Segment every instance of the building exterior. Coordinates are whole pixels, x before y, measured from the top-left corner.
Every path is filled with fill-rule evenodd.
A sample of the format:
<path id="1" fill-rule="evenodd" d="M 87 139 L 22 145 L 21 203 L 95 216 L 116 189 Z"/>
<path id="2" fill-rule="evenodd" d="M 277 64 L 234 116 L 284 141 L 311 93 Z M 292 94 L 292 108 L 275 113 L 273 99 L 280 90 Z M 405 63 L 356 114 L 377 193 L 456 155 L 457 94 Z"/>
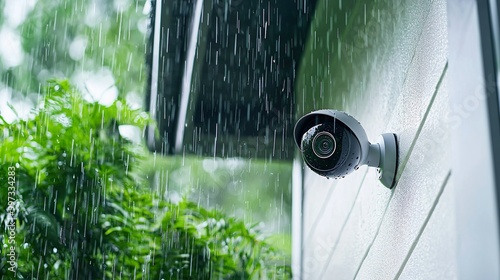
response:
<path id="1" fill-rule="evenodd" d="M 372 142 L 383 132 L 397 133 L 399 148 L 397 184 L 392 190 L 384 187 L 378 180 L 375 168 L 363 167 L 342 179 L 336 180 L 320 177 L 303 165 L 300 156 L 296 156 L 296 174 L 294 192 L 294 270 L 296 279 L 499 279 L 498 205 L 499 167 L 499 125 L 497 79 L 498 51 L 498 14 L 495 2 L 466 0 L 456 1 L 334 1 L 322 0 L 317 3 L 296 84 L 297 118 L 316 109 L 335 109 L 345 111 L 357 118 L 364 127 Z"/>
<path id="2" fill-rule="evenodd" d="M 494 0 L 427 0 L 417 1 L 369 0 L 347 1 L 342 0 L 186 1 L 162 1 L 154 1 L 154 26 L 148 49 L 150 68 L 148 106 L 158 123 L 160 134 L 155 136 L 152 129 L 147 133 L 150 150 L 164 154 L 193 154 L 199 156 L 257 158 L 267 161 L 294 161 L 293 211 L 293 271 L 296 279 L 500 279 L 499 209 L 500 163 L 500 118 L 497 82 L 500 51 L 499 7 Z M 396 133 L 399 151 L 396 187 L 387 189 L 378 181 L 375 168 L 363 167 L 340 180 L 329 180 L 314 173 L 303 164 L 300 153 L 292 141 L 293 122 L 303 115 L 318 109 L 333 109 L 345 111 L 360 121 L 373 143 L 381 133 Z"/>

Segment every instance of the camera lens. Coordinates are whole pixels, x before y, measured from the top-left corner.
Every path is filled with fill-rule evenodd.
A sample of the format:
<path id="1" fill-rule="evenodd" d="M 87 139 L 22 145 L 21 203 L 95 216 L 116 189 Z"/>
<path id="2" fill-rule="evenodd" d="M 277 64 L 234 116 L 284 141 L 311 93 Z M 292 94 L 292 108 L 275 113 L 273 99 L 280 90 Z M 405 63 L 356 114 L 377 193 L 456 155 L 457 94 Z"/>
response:
<path id="1" fill-rule="evenodd" d="M 336 146 L 336 141 L 332 134 L 328 132 L 324 131 L 317 133 L 312 142 L 312 148 L 315 155 L 320 158 L 324 159 L 329 157 L 335 152 Z"/>

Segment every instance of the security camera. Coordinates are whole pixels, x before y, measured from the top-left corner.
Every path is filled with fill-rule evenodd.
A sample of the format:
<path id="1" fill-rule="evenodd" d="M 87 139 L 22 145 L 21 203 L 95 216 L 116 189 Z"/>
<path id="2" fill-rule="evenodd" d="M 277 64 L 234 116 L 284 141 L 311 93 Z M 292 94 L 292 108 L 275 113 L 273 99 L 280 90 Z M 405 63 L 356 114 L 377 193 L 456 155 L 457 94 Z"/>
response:
<path id="1" fill-rule="evenodd" d="M 336 179 L 344 177 L 365 164 L 372 167 L 377 167 L 379 178 L 382 184 L 391 189 L 395 183 L 398 150 L 397 146 L 396 135 L 392 133 L 386 133 L 379 136 L 377 143 L 371 144 L 368 139 L 365 131 L 359 122 L 353 117 L 344 112 L 333 110 L 318 110 L 305 115 L 297 121 L 294 131 L 294 139 L 302 154 L 304 161 L 311 170 L 320 175 Z"/>

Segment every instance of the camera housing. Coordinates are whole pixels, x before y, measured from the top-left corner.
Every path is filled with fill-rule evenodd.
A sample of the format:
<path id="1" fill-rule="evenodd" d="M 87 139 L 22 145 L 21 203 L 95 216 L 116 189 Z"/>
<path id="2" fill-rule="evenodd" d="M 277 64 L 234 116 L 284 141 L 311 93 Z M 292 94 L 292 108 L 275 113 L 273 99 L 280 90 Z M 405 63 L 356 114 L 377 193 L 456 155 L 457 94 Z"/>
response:
<path id="1" fill-rule="evenodd" d="M 373 144 L 369 142 L 365 131 L 359 122 L 353 117 L 344 112 L 335 110 L 318 110 L 305 115 L 297 121 L 294 131 L 294 139 L 301 152 L 306 165 L 317 174 L 330 178 L 342 178 L 356 170 L 363 165 L 376 167 L 381 183 L 388 188 L 393 188 L 395 184 L 398 151 L 396 135 L 392 133 L 385 133 L 379 136 L 378 141 Z"/>

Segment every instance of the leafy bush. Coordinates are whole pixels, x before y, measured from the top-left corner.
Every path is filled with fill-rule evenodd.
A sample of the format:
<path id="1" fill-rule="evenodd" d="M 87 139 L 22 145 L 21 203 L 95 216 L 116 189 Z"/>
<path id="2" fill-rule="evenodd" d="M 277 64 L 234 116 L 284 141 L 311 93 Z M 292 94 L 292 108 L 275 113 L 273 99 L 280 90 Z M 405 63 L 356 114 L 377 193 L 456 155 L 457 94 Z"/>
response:
<path id="1" fill-rule="evenodd" d="M 167 201 L 151 192 L 147 179 L 141 176 L 140 161 L 146 152 L 143 146 L 132 143 L 119 134 L 119 125 L 133 125 L 143 130 L 152 123 L 147 114 L 138 110 L 131 110 L 122 99 L 108 107 L 86 101 L 65 81 L 53 81 L 47 88 L 37 109 L 29 120 L 21 120 L 8 124 L 0 117 L 0 182 L 5 185 L 0 188 L 1 255 L 0 272 L 3 276 L 13 276 L 7 255 L 10 245 L 8 224 L 16 221 L 15 245 L 17 257 L 17 278 L 34 279 L 288 279 L 292 274 L 282 255 L 265 241 L 254 226 L 249 226 L 216 210 L 208 210 L 186 200 L 176 203 Z M 6 186 L 11 169 L 15 166 L 15 203 L 8 203 L 12 195 Z"/>

